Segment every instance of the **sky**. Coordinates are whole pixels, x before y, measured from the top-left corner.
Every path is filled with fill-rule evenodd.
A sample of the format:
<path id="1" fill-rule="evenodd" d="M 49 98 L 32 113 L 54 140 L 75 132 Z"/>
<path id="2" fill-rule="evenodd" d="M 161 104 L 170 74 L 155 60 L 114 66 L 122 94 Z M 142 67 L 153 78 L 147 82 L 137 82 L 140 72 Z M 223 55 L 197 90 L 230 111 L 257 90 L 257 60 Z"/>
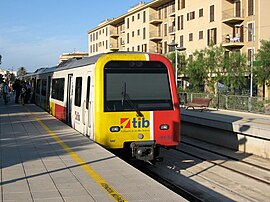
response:
<path id="1" fill-rule="evenodd" d="M 64 53 L 71 53 L 73 50 L 87 52 L 88 39 L 87 35 L 88 31 L 98 26 L 98 24 L 106 19 L 116 18 L 126 13 L 133 6 L 139 3 L 141 0 L 98 0 L 96 1 L 90 0 L 5 0 L 0 0 L 0 55 L 2 55 L 2 62 L 0 69 L 11 70 L 17 71 L 21 67 L 25 67 L 28 72 L 32 72 L 41 67 L 49 67 L 57 65 L 60 55 Z M 150 2 L 150 0 L 144 2 Z"/>

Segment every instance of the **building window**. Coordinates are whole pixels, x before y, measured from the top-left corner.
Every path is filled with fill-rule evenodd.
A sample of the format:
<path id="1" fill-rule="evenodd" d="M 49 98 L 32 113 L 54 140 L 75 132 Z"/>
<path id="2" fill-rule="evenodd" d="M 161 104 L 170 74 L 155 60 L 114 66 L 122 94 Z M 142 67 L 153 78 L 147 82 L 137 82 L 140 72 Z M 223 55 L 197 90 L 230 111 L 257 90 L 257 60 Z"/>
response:
<path id="1" fill-rule="evenodd" d="M 199 39 L 203 39 L 203 31 L 199 31 Z"/>
<path id="2" fill-rule="evenodd" d="M 253 50 L 252 52 L 253 49 L 248 49 L 248 59 L 247 57 L 249 66 L 251 65 L 252 61 L 252 54 Z"/>
<path id="3" fill-rule="evenodd" d="M 134 31 L 132 31 L 132 37 L 134 37 L 135 33 L 134 35 Z"/>
<path id="4" fill-rule="evenodd" d="M 143 23 L 147 22 L 146 21 L 146 11 L 143 11 Z"/>
<path id="5" fill-rule="evenodd" d="M 167 41 L 164 42 L 164 46 L 163 51 L 164 49 L 163 54 L 165 54 L 167 53 Z"/>
<path id="6" fill-rule="evenodd" d="M 143 39 L 146 39 L 146 28 L 143 28 Z"/>
<path id="7" fill-rule="evenodd" d="M 129 18 L 127 18 L 127 30 L 129 27 Z"/>
<path id="8" fill-rule="evenodd" d="M 127 44 L 129 44 L 129 33 L 127 33 Z"/>
<path id="9" fill-rule="evenodd" d="M 132 23 L 134 20 L 134 16 L 132 16 Z"/>
<path id="10" fill-rule="evenodd" d="M 248 41 L 252 41 L 253 39 L 252 38 L 252 34 L 251 30 L 253 30 L 253 25 L 252 27 L 253 23 L 249 23 L 248 26 L 248 31 L 247 29 L 248 35 L 247 34 L 248 38 Z"/>
<path id="11" fill-rule="evenodd" d="M 167 24 L 164 24 L 164 36 L 167 36 Z"/>
<path id="12" fill-rule="evenodd" d="M 75 91 L 75 106 L 79 106 L 80 108 L 81 104 L 81 100 L 82 86 L 82 77 L 78 77 L 76 78 Z"/>
<path id="13" fill-rule="evenodd" d="M 210 22 L 213 22 L 214 20 L 214 5 L 211 5 L 210 8 Z"/>
<path id="14" fill-rule="evenodd" d="M 193 33 L 189 33 L 189 41 L 193 41 Z"/>
<path id="15" fill-rule="evenodd" d="M 180 18 L 180 30 L 183 30 L 184 28 L 184 15 L 181 15 Z"/>
<path id="16" fill-rule="evenodd" d="M 140 51 L 140 46 L 138 44 L 137 49 L 137 51 Z"/>
<path id="17" fill-rule="evenodd" d="M 138 29 L 137 32 L 137 36 L 140 36 L 140 29 Z"/>
<path id="18" fill-rule="evenodd" d="M 184 36 L 182 34 L 180 37 L 180 45 L 179 43 L 180 47 L 184 47 Z"/>
<path id="19" fill-rule="evenodd" d="M 164 7 L 164 18 L 167 18 L 167 7 Z"/>
<path id="20" fill-rule="evenodd" d="M 202 8 L 200 9 L 199 10 L 199 17 L 203 17 L 203 8 Z"/>
<path id="21" fill-rule="evenodd" d="M 140 17 L 140 13 L 137 14 L 137 18 L 139 21 Z"/>
<path id="22" fill-rule="evenodd" d="M 195 19 L 195 11 L 191 11 L 193 12 L 187 13 L 187 21 Z"/>
<path id="23" fill-rule="evenodd" d="M 218 43 L 217 42 L 217 29 L 215 28 L 211 29 L 208 29 L 207 32 L 207 42 L 208 46 L 214 44 Z"/>
<path id="24" fill-rule="evenodd" d="M 186 8 L 185 7 L 185 0 L 178 0 L 178 10 Z"/>
<path id="25" fill-rule="evenodd" d="M 254 13 L 254 0 L 248 0 L 248 16 L 252 16 Z"/>

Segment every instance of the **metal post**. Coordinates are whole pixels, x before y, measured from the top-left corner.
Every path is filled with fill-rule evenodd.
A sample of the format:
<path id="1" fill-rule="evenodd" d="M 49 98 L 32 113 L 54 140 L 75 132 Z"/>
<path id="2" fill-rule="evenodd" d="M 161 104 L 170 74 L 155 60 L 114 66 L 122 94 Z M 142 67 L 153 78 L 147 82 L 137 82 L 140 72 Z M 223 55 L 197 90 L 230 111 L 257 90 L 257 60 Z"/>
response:
<path id="1" fill-rule="evenodd" d="M 175 67 L 175 77 L 176 87 L 178 87 L 178 59 L 177 46 L 175 46 L 175 64 L 176 62 Z"/>
<path id="2" fill-rule="evenodd" d="M 255 49 L 254 44 L 254 15 L 252 15 L 252 28 L 251 32 L 252 36 L 252 53 L 251 58 L 252 56 L 251 61 L 251 67 L 250 82 L 250 97 L 254 96 L 253 95 L 253 71 L 254 55 L 254 50 L 255 52 L 254 47 Z"/>
<path id="3" fill-rule="evenodd" d="M 250 74 L 250 97 L 254 96 L 253 95 L 253 70 L 254 60 L 255 44 L 254 46 L 255 39 L 254 41 L 255 37 L 255 33 L 254 20 L 254 13 L 252 16 L 252 29 L 251 29 L 248 27 L 244 26 L 240 24 L 236 24 L 235 27 L 240 28 L 238 27 L 242 27 L 242 26 L 248 30 L 248 32 L 250 32 L 252 36 L 252 48 L 251 57 Z"/>
<path id="4" fill-rule="evenodd" d="M 176 87 L 178 87 L 178 50 L 180 51 L 184 51 L 187 49 L 183 47 L 176 47 L 179 45 L 173 41 L 172 43 L 168 44 L 166 44 L 170 47 L 174 47 L 175 53 L 175 77 Z"/>

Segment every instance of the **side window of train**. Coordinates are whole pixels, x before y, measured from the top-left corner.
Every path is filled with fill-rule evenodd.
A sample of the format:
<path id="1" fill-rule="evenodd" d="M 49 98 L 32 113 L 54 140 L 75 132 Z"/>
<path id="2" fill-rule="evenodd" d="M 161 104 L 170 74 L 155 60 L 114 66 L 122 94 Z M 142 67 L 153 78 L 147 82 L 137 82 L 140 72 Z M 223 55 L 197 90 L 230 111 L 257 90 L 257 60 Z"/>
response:
<path id="1" fill-rule="evenodd" d="M 43 79 L 41 83 L 41 95 L 46 96 L 47 84 L 47 80 Z"/>
<path id="2" fill-rule="evenodd" d="M 92 77 L 88 76 L 87 81 L 87 88 L 86 103 L 86 109 L 88 109 L 90 97 L 90 90 L 91 78 Z"/>
<path id="3" fill-rule="evenodd" d="M 37 80 L 36 90 L 36 94 L 40 94 L 40 79 Z"/>
<path id="4" fill-rule="evenodd" d="M 53 79 L 52 82 L 52 98 L 58 100 L 63 101 L 64 99 L 64 87 L 65 79 L 63 78 L 56 78 L 58 79 Z"/>
<path id="5" fill-rule="evenodd" d="M 80 107 L 81 105 L 81 101 L 82 85 L 82 77 L 78 77 L 76 78 L 75 91 L 75 106 L 76 106 Z"/>

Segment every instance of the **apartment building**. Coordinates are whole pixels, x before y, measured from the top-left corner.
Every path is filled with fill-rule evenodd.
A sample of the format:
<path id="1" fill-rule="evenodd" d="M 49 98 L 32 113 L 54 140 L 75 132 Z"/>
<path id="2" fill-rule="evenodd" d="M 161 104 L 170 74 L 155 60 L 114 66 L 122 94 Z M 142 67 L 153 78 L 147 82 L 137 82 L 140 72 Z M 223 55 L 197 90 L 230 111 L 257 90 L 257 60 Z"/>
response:
<path id="1" fill-rule="evenodd" d="M 252 48 L 256 51 L 260 46 L 260 39 L 270 40 L 270 23 L 267 17 L 269 12 L 270 4 L 270 0 L 205 0 L 201 1 L 195 0 L 155 0 L 146 4 L 142 2 L 128 10 L 128 12 L 116 18 L 105 20 L 96 27 L 88 32 L 89 46 L 89 55 L 93 55 L 104 52 L 117 51 L 142 51 L 162 53 L 168 52 L 168 44 L 174 41 L 181 47 L 185 47 L 188 53 L 192 53 L 194 50 L 204 48 L 211 42 L 218 44 L 222 44 L 228 51 L 239 50 L 246 52 L 251 56 Z M 251 42 L 254 37 L 254 43 Z"/>
<path id="2" fill-rule="evenodd" d="M 186 47 L 185 55 L 191 55 L 195 50 L 206 48 L 210 43 L 221 44 L 228 51 L 240 51 L 247 54 L 250 61 L 253 60 L 253 49 L 255 55 L 260 46 L 261 39 L 270 40 L 270 21 L 268 20 L 270 5 L 270 0 L 172 0 L 154 0 L 148 3 L 141 2 L 134 6 L 124 14 L 116 18 L 105 20 L 96 27 L 88 32 L 88 38 L 89 42 L 88 47 L 89 56 L 104 52 L 119 51 L 142 51 L 166 54 L 169 50 L 168 44 L 174 42 L 178 44 L 178 47 Z"/>

